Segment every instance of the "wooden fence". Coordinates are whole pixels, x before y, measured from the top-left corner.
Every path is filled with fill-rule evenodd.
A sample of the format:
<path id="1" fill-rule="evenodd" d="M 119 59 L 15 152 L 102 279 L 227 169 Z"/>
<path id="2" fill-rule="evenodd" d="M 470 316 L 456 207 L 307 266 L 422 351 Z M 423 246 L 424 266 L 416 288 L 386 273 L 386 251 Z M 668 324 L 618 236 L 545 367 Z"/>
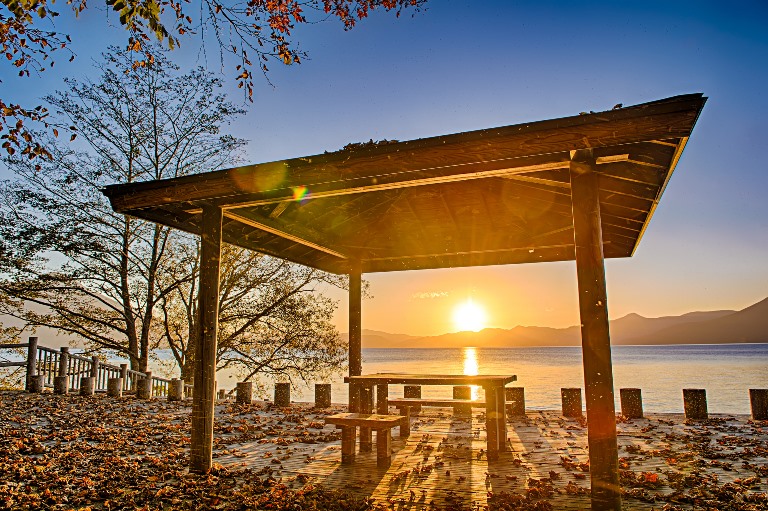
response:
<path id="1" fill-rule="evenodd" d="M 66 376 L 68 391 L 79 392 L 81 377 L 95 377 L 95 392 L 107 391 L 109 378 L 122 378 L 123 392 L 130 393 L 137 391 L 139 381 L 149 378 L 152 383 L 150 389 L 150 397 L 156 396 L 161 397 L 168 396 L 172 380 L 129 369 L 126 363 L 115 365 L 103 362 L 96 356 L 88 357 L 70 353 L 68 347 L 62 347 L 58 350 L 38 345 L 38 337 L 29 337 L 28 343 L 8 344 L 0 344 L 0 349 L 27 348 L 26 360 L 18 361 L 1 361 L 0 367 L 26 367 L 25 389 L 29 390 L 32 377 L 43 376 L 44 387 L 54 388 L 54 377 Z M 184 384 L 184 397 L 190 397 L 192 393 L 192 385 Z"/>

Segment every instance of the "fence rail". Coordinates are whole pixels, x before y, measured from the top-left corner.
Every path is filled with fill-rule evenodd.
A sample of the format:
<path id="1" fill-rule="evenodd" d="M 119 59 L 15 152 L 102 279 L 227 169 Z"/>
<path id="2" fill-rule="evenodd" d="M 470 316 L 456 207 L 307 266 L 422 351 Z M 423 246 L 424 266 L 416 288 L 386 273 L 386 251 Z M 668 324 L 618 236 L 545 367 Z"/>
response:
<path id="1" fill-rule="evenodd" d="M 128 393 L 137 392 L 140 381 L 151 380 L 147 397 L 168 397 L 173 393 L 171 388 L 177 380 L 153 376 L 151 372 L 145 373 L 129 369 L 127 364 L 113 365 L 100 360 L 97 356 L 87 357 L 69 352 L 69 347 L 63 347 L 58 350 L 38 345 L 38 337 L 30 337 L 28 343 L 0 344 L 0 349 L 8 349 L 27 348 L 26 361 L 1 361 L 0 367 L 26 367 L 25 390 L 31 390 L 33 378 L 41 378 L 43 387 L 57 389 L 57 378 L 61 379 L 59 384 L 67 392 L 76 392 L 80 390 L 83 378 L 93 378 L 93 389 L 97 392 L 107 391 L 110 379 L 122 378 L 122 391 Z M 182 399 L 192 396 L 192 385 L 183 384 Z"/>

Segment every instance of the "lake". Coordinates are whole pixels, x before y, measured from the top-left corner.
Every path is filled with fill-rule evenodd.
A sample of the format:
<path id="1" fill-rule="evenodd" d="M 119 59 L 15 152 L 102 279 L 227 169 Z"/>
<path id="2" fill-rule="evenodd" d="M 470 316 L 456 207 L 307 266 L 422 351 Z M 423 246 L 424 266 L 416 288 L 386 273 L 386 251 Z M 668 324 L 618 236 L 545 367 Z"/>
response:
<path id="1" fill-rule="evenodd" d="M 714 345 L 613 346 L 614 388 L 641 388 L 645 411 L 653 412 L 683 412 L 682 388 L 706 388 L 710 413 L 750 413 L 748 388 L 768 388 L 768 344 L 729 344 Z M 527 347 L 520 348 L 385 349 L 363 349 L 363 374 L 379 372 L 486 374 L 516 374 L 519 381 L 511 385 L 525 387 L 526 404 L 529 409 L 560 409 L 560 387 L 583 387 L 581 349 L 577 347 Z M 347 402 L 347 390 L 342 377 L 338 376 L 331 382 L 333 402 Z M 314 388 L 298 386 L 291 390 L 293 401 L 312 401 Z M 423 387 L 423 397 L 451 397 L 451 387 Z M 220 375 L 222 389 L 235 387 L 235 379 Z M 390 385 L 390 396 L 402 397 L 402 385 Z M 473 397 L 482 398 L 482 389 L 473 389 Z"/>

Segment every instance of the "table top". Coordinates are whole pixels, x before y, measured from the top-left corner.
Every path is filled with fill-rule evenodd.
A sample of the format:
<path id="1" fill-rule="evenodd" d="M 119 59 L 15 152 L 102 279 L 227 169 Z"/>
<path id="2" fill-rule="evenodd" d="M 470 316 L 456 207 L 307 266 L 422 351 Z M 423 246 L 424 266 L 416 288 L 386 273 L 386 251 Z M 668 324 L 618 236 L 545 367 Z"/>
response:
<path id="1" fill-rule="evenodd" d="M 449 375 L 427 374 L 385 373 L 376 373 L 374 374 L 347 377 L 343 380 L 347 383 L 353 382 L 362 383 L 368 385 L 385 384 L 407 384 L 430 385 L 470 385 L 493 386 L 502 386 L 506 384 L 517 380 L 516 375 Z"/>

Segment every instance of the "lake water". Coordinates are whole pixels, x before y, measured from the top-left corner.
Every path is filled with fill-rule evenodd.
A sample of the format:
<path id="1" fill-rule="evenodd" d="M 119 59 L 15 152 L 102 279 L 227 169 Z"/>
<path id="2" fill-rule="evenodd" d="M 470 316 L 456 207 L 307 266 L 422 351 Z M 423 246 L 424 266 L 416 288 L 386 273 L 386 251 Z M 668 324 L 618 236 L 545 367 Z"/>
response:
<path id="1" fill-rule="evenodd" d="M 614 388 L 641 388 L 645 411 L 654 412 L 683 412 L 682 388 L 706 388 L 710 413 L 750 413 L 748 388 L 768 388 L 768 344 L 730 344 L 715 345 L 613 346 Z M 363 349 L 363 373 L 390 372 L 447 374 L 516 374 L 517 382 L 511 385 L 525 387 L 526 404 L 529 409 L 560 409 L 560 387 L 583 387 L 581 349 L 577 347 L 526 347 L 520 348 L 387 349 Z M 332 397 L 334 402 L 347 402 L 347 389 L 341 376 L 336 376 L 332 382 Z M 433 386 L 422 388 L 422 397 L 452 397 L 451 386 Z M 291 390 L 293 401 L 312 401 L 314 388 L 297 386 Z M 221 388 L 233 388 L 236 380 L 220 376 Z M 402 385 L 390 385 L 390 396 L 402 397 Z M 474 389 L 473 397 L 482 398 L 482 389 Z"/>

